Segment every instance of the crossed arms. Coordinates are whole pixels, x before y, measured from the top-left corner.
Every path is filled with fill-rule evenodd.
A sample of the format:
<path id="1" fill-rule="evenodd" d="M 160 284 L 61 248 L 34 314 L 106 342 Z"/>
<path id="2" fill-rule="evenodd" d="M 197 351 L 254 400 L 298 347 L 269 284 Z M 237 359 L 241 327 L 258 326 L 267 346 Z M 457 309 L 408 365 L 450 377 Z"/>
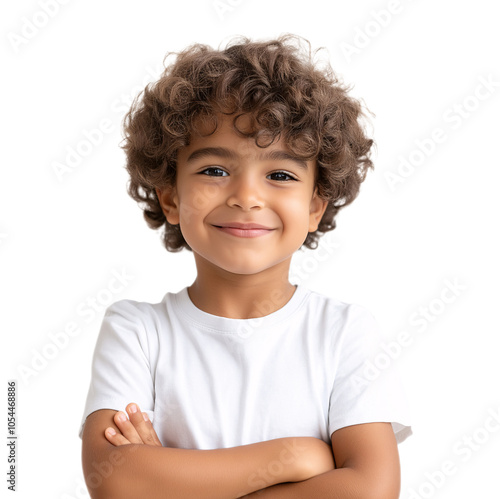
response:
<path id="1" fill-rule="evenodd" d="M 335 431 L 331 437 L 331 447 L 321 440 L 310 437 L 281 438 L 232 448 L 209 450 L 193 450 L 162 447 L 151 423 L 134 403 L 127 406 L 128 418 L 121 422 L 118 418 L 125 413 L 109 410 L 98 410 L 87 417 L 82 437 L 82 459 L 85 478 L 92 499 L 130 499 L 140 497 L 152 499 L 206 499 L 267 498 L 395 499 L 399 498 L 400 482 L 399 457 L 395 437 L 390 423 L 372 423 L 349 426 Z M 130 412 L 133 406 L 137 407 L 137 412 Z M 116 434 L 108 433 L 111 427 Z"/>

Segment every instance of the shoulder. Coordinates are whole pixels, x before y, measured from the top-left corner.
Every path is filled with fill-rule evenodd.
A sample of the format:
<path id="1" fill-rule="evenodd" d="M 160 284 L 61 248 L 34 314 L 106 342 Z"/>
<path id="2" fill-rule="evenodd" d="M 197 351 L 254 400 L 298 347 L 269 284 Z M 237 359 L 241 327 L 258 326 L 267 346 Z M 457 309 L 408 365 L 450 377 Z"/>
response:
<path id="1" fill-rule="evenodd" d="M 337 347 L 341 345 L 346 348 L 349 345 L 355 345 L 364 349 L 371 348 L 380 341 L 378 324 L 374 316 L 370 310 L 361 304 L 348 302 L 307 289 L 307 301 L 306 299 L 307 312 L 325 333 L 329 334 Z"/>
<path id="2" fill-rule="evenodd" d="M 123 299 L 112 303 L 105 309 L 104 317 L 122 317 L 129 320 L 141 320 L 157 313 L 159 309 L 158 307 L 162 303 L 152 303 L 144 301 L 139 301 L 131 299 Z"/>
<path id="3" fill-rule="evenodd" d="M 343 301 L 337 298 L 322 294 L 312 290 L 307 289 L 304 293 L 307 297 L 306 304 L 308 312 L 316 314 L 323 319 L 336 322 L 338 326 L 346 325 L 350 326 L 361 323 L 373 326 L 376 322 L 372 313 L 364 306 L 357 303 L 351 303 Z"/>
<path id="4" fill-rule="evenodd" d="M 131 322 L 132 323 L 143 323 L 146 327 L 164 320 L 166 313 L 166 301 L 170 299 L 173 294 L 168 292 L 160 301 L 156 302 L 141 301 L 130 299 L 124 299 L 116 301 L 107 307 L 104 314 L 104 318 Z"/>
<path id="5" fill-rule="evenodd" d="M 310 312 L 322 315 L 327 315 L 333 318 L 337 318 L 345 313 L 350 304 L 335 298 L 301 286 L 301 289 L 305 299 L 304 301 L 307 307 L 308 312 Z"/>
<path id="6" fill-rule="evenodd" d="M 155 303 L 130 299 L 125 299 L 119 300 L 109 305 L 104 312 L 99 338 L 100 342 L 124 346 L 139 343 L 142 349 L 148 353 L 157 348 L 160 334 L 165 331 L 168 322 L 165 301 L 168 298 L 169 292 L 160 301 Z"/>

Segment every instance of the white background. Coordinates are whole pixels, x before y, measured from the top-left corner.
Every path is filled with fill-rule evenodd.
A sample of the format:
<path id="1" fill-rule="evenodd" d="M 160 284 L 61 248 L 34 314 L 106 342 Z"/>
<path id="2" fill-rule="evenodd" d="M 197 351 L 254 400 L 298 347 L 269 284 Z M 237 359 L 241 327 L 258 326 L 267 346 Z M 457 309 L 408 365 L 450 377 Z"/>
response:
<path id="1" fill-rule="evenodd" d="M 414 435 L 401 445 L 402 498 L 429 497 L 448 498 L 499 497 L 499 425 L 490 416 L 500 412 L 498 343 L 499 167 L 498 153 L 500 100 L 499 31 L 491 0 L 460 1 L 302 1 L 220 0 L 218 10 L 213 1 L 165 2 L 71 1 L 52 5 L 50 17 L 43 14 L 42 1 L 11 2 L 2 15 L 2 160 L 0 190 L 0 258 L 2 354 L 5 379 L 18 380 L 18 498 L 88 498 L 82 486 L 79 427 L 89 381 L 91 359 L 104 308 L 93 316 L 81 314 L 87 298 L 104 297 L 113 271 L 131 275 L 128 284 L 111 298 L 159 301 L 167 291 L 176 291 L 191 283 L 195 275 L 190 253 L 169 254 L 163 249 L 158 234 L 147 227 L 139 207 L 127 196 L 120 123 L 133 97 L 160 72 L 164 55 L 198 41 L 216 47 L 238 34 L 256 38 L 272 38 L 289 31 L 309 39 L 313 48 L 326 47 L 317 56 L 327 61 L 374 114 L 370 121 L 376 142 L 375 170 L 369 174 L 358 199 L 338 217 L 338 227 L 327 240 L 335 249 L 327 260 L 319 262 L 314 253 L 299 255 L 295 264 L 308 288 L 368 307 L 376 317 L 388 344 L 406 331 L 412 341 L 389 359 L 401 372 L 412 408 Z M 59 179 L 53 168 L 106 119 L 113 129 L 73 168 Z M 386 174 L 397 174 L 403 158 L 414 163 L 392 190 Z M 4 381 L 1 423 L 6 426 L 6 385 Z M 70 337 L 62 332 L 76 322 L 80 334 Z M 441 144 L 430 144 L 435 128 L 441 129 Z M 452 476 L 435 474 L 447 460 Z M 439 297 L 452 282 L 456 292 L 445 291 L 446 304 Z M 6 472 L 7 446 L 0 457 Z M 420 152 L 417 142 L 427 144 L 427 154 Z M 427 319 L 416 319 L 427 308 Z"/>

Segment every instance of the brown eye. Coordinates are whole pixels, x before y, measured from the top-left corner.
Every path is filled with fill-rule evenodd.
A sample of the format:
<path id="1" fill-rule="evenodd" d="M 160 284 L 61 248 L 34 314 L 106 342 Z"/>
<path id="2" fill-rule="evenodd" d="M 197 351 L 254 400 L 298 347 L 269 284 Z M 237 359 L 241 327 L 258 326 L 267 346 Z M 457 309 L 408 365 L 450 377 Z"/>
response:
<path id="1" fill-rule="evenodd" d="M 199 174 L 201 174 L 209 176 L 218 176 L 216 177 L 228 176 L 228 173 L 220 168 L 216 167 L 209 167 L 199 172 Z"/>
<path id="2" fill-rule="evenodd" d="M 298 180 L 289 174 L 286 172 L 282 171 L 278 171 L 272 173 L 268 175 L 268 178 L 271 178 L 271 180 L 281 181 Z"/>

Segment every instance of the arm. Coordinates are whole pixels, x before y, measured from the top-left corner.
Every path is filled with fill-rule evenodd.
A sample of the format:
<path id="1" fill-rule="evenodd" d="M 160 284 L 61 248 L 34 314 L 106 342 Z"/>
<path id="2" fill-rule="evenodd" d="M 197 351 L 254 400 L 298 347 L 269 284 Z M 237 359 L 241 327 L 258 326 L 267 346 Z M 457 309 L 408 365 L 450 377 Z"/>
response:
<path id="1" fill-rule="evenodd" d="M 92 499 L 124 499 L 137 497 L 183 499 L 195 498 L 200 499 L 233 499 L 269 486 L 287 481 L 304 480 L 333 467 L 333 459 L 328 445 L 317 439 L 308 437 L 284 438 L 226 449 L 206 450 L 192 450 L 161 447 L 150 422 L 144 420 L 141 412 L 129 414 L 130 420 L 122 423 L 117 420 L 117 412 L 113 410 L 98 410 L 87 417 L 82 438 L 82 459 L 85 478 Z M 117 433 L 112 435 L 104 431 L 111 426 Z"/>
<path id="2" fill-rule="evenodd" d="M 370 423 L 345 427 L 334 432 L 331 437 L 332 445 L 337 469 L 323 473 L 310 479 L 298 483 L 282 484 L 270 487 L 260 492 L 250 494 L 244 498 L 275 499 L 300 499 L 313 497 L 317 499 L 327 498 L 334 499 L 398 499 L 400 491 L 400 466 L 396 440 L 391 425 L 387 423 Z"/>

